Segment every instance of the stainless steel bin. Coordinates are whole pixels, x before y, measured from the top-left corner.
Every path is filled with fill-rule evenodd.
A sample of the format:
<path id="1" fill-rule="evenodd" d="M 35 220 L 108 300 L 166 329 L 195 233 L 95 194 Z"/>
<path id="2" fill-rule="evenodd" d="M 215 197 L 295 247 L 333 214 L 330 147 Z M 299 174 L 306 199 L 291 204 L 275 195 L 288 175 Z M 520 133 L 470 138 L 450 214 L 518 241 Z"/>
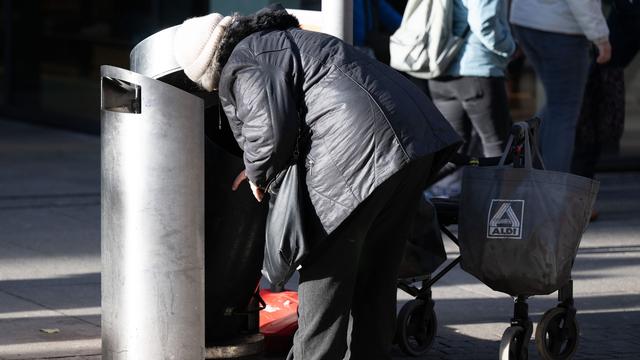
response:
<path id="1" fill-rule="evenodd" d="M 103 359 L 202 359 L 204 351 L 204 207 L 204 141 L 202 135 L 204 128 L 203 101 L 198 97 L 161 82 L 127 70 L 103 65 L 101 69 L 102 83 L 101 119 L 102 133 L 102 223 L 102 305 Z"/>
<path id="2" fill-rule="evenodd" d="M 142 41 L 131 51 L 131 71 L 107 66 L 102 67 L 102 287 L 102 319 L 103 359 L 192 359 L 237 357 L 261 353 L 262 339 L 257 333 L 257 311 L 252 296 L 260 276 L 267 205 L 256 203 L 247 189 L 231 192 L 231 182 L 243 167 L 240 151 L 232 136 L 226 119 L 218 107 L 217 95 L 203 92 L 187 79 L 172 55 L 174 27 L 159 32 Z"/>

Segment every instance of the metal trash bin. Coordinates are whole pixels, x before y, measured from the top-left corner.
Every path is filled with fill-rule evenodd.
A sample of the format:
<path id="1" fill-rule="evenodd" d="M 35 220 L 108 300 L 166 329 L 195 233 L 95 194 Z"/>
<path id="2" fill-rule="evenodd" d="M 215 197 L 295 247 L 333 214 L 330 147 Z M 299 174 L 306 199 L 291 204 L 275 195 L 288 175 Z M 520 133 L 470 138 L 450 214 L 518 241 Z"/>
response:
<path id="1" fill-rule="evenodd" d="M 232 358 L 260 354 L 264 341 L 258 333 L 258 307 L 254 295 L 260 276 L 267 204 L 257 203 L 246 189 L 231 192 L 231 182 L 243 168 L 241 152 L 232 136 L 226 119 L 218 107 L 218 95 L 200 91 L 184 74 L 173 58 L 173 35 L 177 26 L 159 32 L 142 41 L 131 52 L 131 71 L 106 66 L 102 66 L 102 262 L 102 319 L 103 359 L 175 359 Z"/>
<path id="2" fill-rule="evenodd" d="M 102 319 L 103 359 L 202 359 L 204 351 L 204 322 L 202 315 L 204 304 L 204 180 L 203 100 L 163 83 L 126 70 L 103 66 L 102 71 L 102 182 L 101 187 L 102 209 L 101 225 L 102 245 Z M 172 106 L 162 106 L 170 98 Z"/>

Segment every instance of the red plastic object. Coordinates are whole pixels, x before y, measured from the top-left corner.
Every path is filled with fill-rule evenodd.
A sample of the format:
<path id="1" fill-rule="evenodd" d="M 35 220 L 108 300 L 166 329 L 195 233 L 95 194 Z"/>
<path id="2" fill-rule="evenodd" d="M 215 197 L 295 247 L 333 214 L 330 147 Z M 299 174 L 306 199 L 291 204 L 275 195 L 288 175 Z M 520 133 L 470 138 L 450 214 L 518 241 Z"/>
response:
<path id="1" fill-rule="evenodd" d="M 266 308 L 260 311 L 260 332 L 265 336 L 265 352 L 268 354 L 280 354 L 287 353 L 292 346 L 294 334 L 298 327 L 297 319 L 298 295 L 296 291 L 286 291 L 274 293 L 268 290 L 260 290 L 260 295 L 266 304 Z"/>

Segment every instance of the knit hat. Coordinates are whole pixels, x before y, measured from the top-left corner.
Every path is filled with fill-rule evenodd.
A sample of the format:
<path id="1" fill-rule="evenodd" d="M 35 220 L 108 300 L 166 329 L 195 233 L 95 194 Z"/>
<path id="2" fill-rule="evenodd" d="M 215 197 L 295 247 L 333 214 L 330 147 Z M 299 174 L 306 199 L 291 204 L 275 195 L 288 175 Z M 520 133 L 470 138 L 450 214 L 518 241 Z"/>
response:
<path id="1" fill-rule="evenodd" d="M 219 72 L 213 67 L 218 66 L 214 60 L 219 45 L 224 35 L 225 31 L 233 21 L 232 16 L 224 16 L 217 13 L 213 13 L 205 16 L 192 18 L 185 21 L 177 30 L 174 37 L 174 55 L 177 62 L 183 69 L 188 78 L 202 86 L 205 90 L 212 91 L 217 88 Z"/>

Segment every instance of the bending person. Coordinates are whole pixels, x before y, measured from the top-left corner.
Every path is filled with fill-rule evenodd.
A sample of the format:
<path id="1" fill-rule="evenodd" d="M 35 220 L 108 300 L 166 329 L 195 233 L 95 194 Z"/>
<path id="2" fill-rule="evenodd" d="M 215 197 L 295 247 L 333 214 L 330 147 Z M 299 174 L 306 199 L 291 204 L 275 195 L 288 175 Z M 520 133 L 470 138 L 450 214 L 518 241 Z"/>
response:
<path id="1" fill-rule="evenodd" d="M 299 298 L 299 325 L 289 359 L 342 359 L 349 348 L 351 359 L 388 359 L 395 328 L 397 274 L 409 230 L 409 223 L 430 175 L 457 146 L 460 138 L 420 90 L 395 71 L 332 36 L 300 29 L 296 18 L 277 6 L 250 16 L 224 17 L 218 14 L 187 20 L 176 33 L 175 56 L 188 77 L 210 92 L 218 89 L 220 99 L 236 140 L 244 153 L 245 172 L 239 179 L 247 176 L 256 199 L 261 201 L 265 191 L 289 164 L 300 133 L 307 134 L 301 154 L 306 166 L 306 183 L 313 208 L 321 225 L 315 247 L 300 269 Z M 347 331 L 350 315 L 354 319 L 349 344 Z"/>

